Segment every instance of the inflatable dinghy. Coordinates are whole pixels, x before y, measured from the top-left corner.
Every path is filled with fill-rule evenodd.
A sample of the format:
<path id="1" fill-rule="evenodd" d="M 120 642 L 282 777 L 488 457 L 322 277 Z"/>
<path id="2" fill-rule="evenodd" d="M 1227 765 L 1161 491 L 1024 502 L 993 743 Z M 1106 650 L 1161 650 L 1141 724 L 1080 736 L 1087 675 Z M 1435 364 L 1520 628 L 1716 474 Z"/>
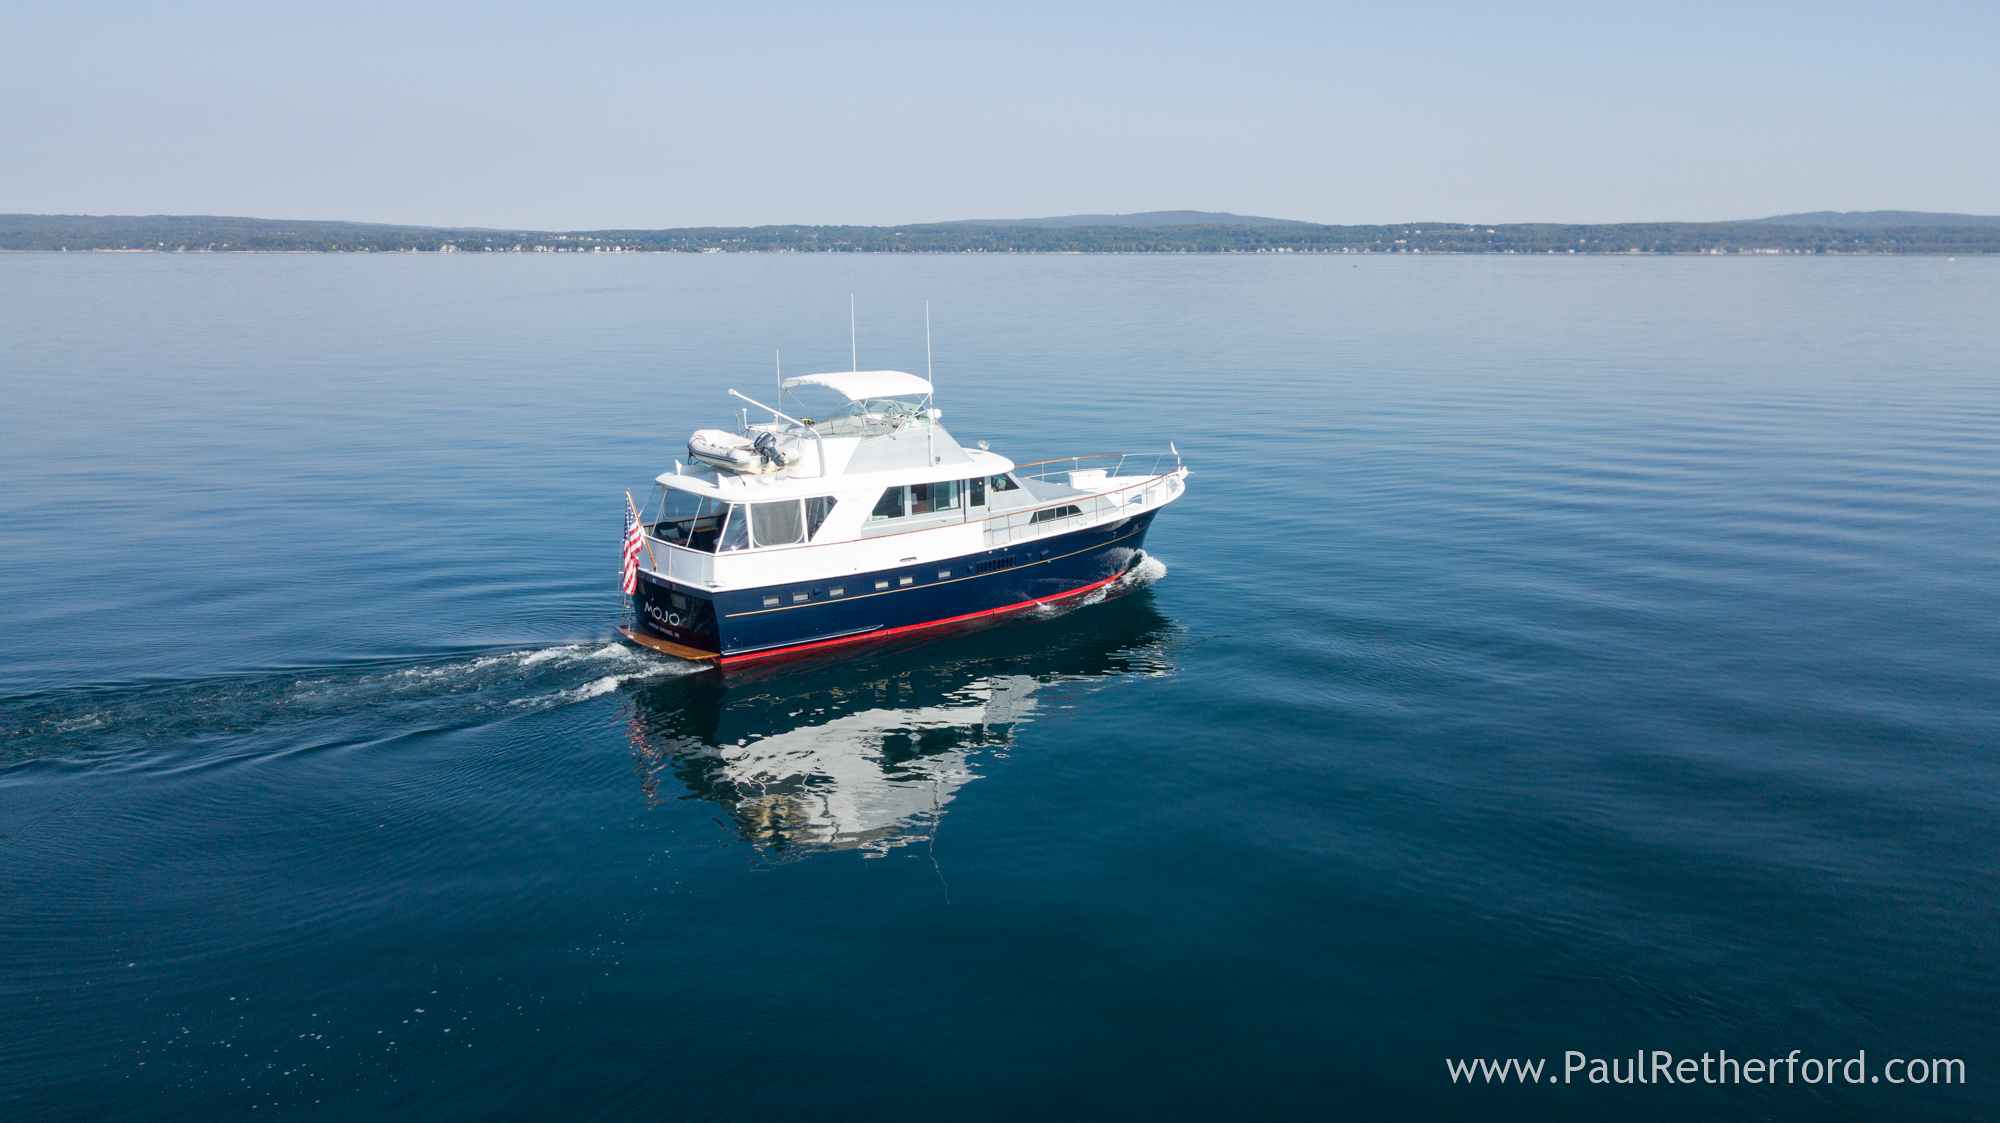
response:
<path id="1" fill-rule="evenodd" d="M 713 466 L 746 474 L 760 474 L 779 470 L 788 466 L 797 459 L 796 453 L 786 455 L 778 450 L 775 439 L 768 433 L 761 434 L 758 441 L 721 430 L 706 429 L 696 431 L 687 442 L 688 454 L 696 460 Z"/>

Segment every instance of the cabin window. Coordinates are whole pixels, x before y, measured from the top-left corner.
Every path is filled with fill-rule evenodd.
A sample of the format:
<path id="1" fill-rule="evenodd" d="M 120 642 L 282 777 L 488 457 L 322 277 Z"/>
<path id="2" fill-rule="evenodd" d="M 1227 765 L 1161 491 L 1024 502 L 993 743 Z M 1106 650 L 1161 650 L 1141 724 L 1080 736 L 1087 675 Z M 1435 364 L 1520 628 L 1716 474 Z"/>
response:
<path id="1" fill-rule="evenodd" d="M 1018 490 L 1022 486 L 1009 475 L 1005 474 L 989 476 L 987 481 L 992 490 L 997 493 Z"/>
<path id="2" fill-rule="evenodd" d="M 913 515 L 931 514 L 957 510 L 959 506 L 959 480 L 909 484 L 910 502 L 909 513 Z"/>
<path id="3" fill-rule="evenodd" d="M 950 480 L 914 484 L 886 489 L 870 514 L 869 521 L 873 522 L 898 518 L 951 513 L 959 510 L 962 497 L 962 481 Z"/>
<path id="4" fill-rule="evenodd" d="M 715 552 L 728 552 L 748 549 L 750 544 L 748 528 L 747 505 L 741 504 L 732 504 L 728 507 L 725 521 L 718 537 Z"/>
<path id="5" fill-rule="evenodd" d="M 806 526 L 806 536 L 809 541 L 814 537 L 836 504 L 835 498 L 830 496 L 820 496 L 804 499 Z"/>
<path id="6" fill-rule="evenodd" d="M 654 538 L 672 545 L 712 553 L 716 551 L 718 538 L 729 505 L 720 500 L 662 486 L 656 490 L 653 502 L 649 504 L 648 533 Z"/>
<path id="7" fill-rule="evenodd" d="M 906 488 L 901 485 L 885 489 L 868 518 L 872 522 L 887 519 L 904 517 L 906 512 L 905 499 Z"/>
<path id="8" fill-rule="evenodd" d="M 879 590 L 888 588 L 890 583 L 885 579 L 879 579 L 874 582 L 874 587 Z"/>
<path id="9" fill-rule="evenodd" d="M 937 575 L 940 580 L 950 578 L 952 571 L 948 569 L 944 570 L 939 570 Z"/>
<path id="10" fill-rule="evenodd" d="M 780 605 L 780 598 L 776 596 L 766 596 L 762 598 L 763 604 L 766 608 Z"/>
<path id="11" fill-rule="evenodd" d="M 834 597 L 840 597 L 844 595 L 844 587 L 833 587 L 829 589 L 829 596 Z"/>
<path id="12" fill-rule="evenodd" d="M 1080 507 L 1076 505 L 1069 505 L 1060 507 L 1038 510 L 1033 513 L 1030 520 L 1031 524 L 1052 521 L 1068 517 L 1081 515 Z"/>
<path id="13" fill-rule="evenodd" d="M 969 489 L 969 496 L 968 505 L 975 507 L 985 505 L 986 501 L 985 494 L 986 478 L 980 477 L 968 481 Z"/>
<path id="14" fill-rule="evenodd" d="M 793 594 L 792 599 L 793 603 L 801 603 L 806 602 L 809 598 L 809 594 L 801 592 Z"/>
<path id="15" fill-rule="evenodd" d="M 914 579 L 912 576 L 903 576 L 898 579 L 899 586 L 907 586 L 912 584 Z"/>
<path id="16" fill-rule="evenodd" d="M 756 545 L 761 547 L 796 544 L 803 542 L 806 536 L 802 514 L 802 506 L 799 500 L 749 504 L 751 531 Z"/>

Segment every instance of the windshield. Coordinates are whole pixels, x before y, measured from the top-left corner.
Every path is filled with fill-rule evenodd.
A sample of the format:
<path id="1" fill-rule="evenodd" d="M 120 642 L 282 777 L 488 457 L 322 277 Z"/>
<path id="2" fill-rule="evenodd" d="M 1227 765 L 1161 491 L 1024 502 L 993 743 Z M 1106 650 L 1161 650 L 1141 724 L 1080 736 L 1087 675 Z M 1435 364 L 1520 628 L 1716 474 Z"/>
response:
<path id="1" fill-rule="evenodd" d="M 927 423 L 928 418 L 919 404 L 894 399 L 873 398 L 860 401 L 851 401 L 836 408 L 815 426 L 822 434 L 833 435 L 884 432 L 907 425 Z"/>

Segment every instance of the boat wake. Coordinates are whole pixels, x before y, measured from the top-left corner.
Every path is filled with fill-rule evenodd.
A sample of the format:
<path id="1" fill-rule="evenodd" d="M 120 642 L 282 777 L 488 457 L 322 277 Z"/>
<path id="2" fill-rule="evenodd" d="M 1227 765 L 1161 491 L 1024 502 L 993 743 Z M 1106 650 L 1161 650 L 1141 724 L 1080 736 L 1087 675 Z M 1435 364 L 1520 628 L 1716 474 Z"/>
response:
<path id="1" fill-rule="evenodd" d="M 249 733 L 286 732 L 285 742 L 322 743 L 353 737 L 357 723 L 375 727 L 386 714 L 399 726 L 454 727 L 570 705 L 610 693 L 633 681 L 695 673 L 706 668 L 615 641 L 571 643 L 392 666 L 370 665 L 242 674 L 186 680 L 69 688 L 0 699 L 0 764 L 26 760 L 87 762 L 201 744 Z"/>
<path id="2" fill-rule="evenodd" d="M 1106 588 L 1118 587 L 1122 592 L 1134 591 L 1150 585 L 1165 577 L 1169 571 L 1167 566 L 1158 558 L 1149 554 L 1135 566 Z"/>
<path id="3" fill-rule="evenodd" d="M 1148 555 L 1136 565 L 1110 582 L 1075 599 L 1037 605 L 1032 611 L 1037 617 L 1052 618 L 1085 607 L 1116 599 L 1150 586 L 1166 576 L 1168 567 L 1156 557 Z"/>
<path id="4" fill-rule="evenodd" d="M 119 766 L 242 753 L 246 736 L 265 747 L 249 755 L 360 743 L 380 736 L 382 730 L 463 728 L 590 701 L 643 682 L 705 672 L 710 668 L 618 641 L 588 641 L 437 659 L 232 674 L 190 679 L 68 688 L 0 698 L 0 769 L 27 763 L 85 769 L 115 761 Z M 1037 617 L 1055 617 L 1140 590 L 1167 575 L 1167 566 L 1149 556 L 1124 575 L 1080 598 L 1029 610 Z"/>

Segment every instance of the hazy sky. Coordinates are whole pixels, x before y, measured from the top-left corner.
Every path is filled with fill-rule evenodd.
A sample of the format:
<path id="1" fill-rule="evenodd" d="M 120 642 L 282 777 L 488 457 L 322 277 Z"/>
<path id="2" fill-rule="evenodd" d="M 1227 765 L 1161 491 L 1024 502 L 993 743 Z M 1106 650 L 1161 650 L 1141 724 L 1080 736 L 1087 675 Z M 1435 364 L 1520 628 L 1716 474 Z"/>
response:
<path id="1" fill-rule="evenodd" d="M 2000 4 L 1616 4 L 1134 5 L 382 4 L 92 4 L 10 4 L 0 45 L 0 212 L 242 215 L 549 229 L 779 223 L 886 223 L 1192 208 L 1333 222 L 1710 220 L 1822 209 L 1905 209 L 2000 213 Z"/>

